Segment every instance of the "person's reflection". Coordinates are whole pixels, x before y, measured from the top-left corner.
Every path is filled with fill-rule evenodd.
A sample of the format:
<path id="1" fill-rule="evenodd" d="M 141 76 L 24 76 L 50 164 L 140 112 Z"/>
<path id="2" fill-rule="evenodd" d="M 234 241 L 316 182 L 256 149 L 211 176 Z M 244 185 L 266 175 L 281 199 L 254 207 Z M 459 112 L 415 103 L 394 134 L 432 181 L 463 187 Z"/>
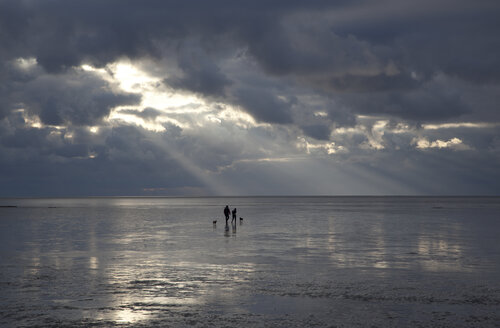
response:
<path id="1" fill-rule="evenodd" d="M 236 220 L 234 221 L 234 225 L 232 221 L 231 223 L 232 229 L 232 233 L 235 234 L 236 232 Z"/>
<path id="2" fill-rule="evenodd" d="M 224 236 L 228 237 L 230 236 L 229 231 L 229 226 L 227 220 L 226 222 L 224 234 Z"/>

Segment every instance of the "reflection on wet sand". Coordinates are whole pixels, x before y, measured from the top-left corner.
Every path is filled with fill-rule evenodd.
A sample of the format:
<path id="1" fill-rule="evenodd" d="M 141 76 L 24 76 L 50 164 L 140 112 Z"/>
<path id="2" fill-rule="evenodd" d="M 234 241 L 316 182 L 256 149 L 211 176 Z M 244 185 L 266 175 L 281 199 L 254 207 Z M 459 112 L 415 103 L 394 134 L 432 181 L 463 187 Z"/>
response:
<path id="1" fill-rule="evenodd" d="M 427 271 L 471 271 L 461 264 L 460 260 L 463 256 L 463 251 L 460 242 L 461 238 L 460 234 L 463 229 L 458 222 L 447 222 L 447 226 L 442 229 L 447 232 L 436 233 L 431 231 L 419 229 L 412 230 L 410 238 L 401 239 L 397 231 L 392 230 L 393 226 L 384 224 L 387 218 L 381 217 L 347 224 L 341 217 L 333 217 L 328 220 L 328 232 L 325 238 L 325 247 L 329 252 L 328 257 L 333 265 L 340 268 L 357 267 L 371 267 L 379 269 L 408 269 L 418 267 Z M 310 242 L 306 244 L 310 249 L 314 247 Z M 378 273 L 383 274 L 384 270 Z"/>
<path id="2" fill-rule="evenodd" d="M 464 313 L 473 315 L 488 323 L 495 322 L 494 312 L 499 303 L 498 274 L 498 243 L 494 228 L 498 226 L 496 207 L 482 214 L 483 225 L 473 225 L 463 210 L 446 210 L 447 203 L 438 211 L 424 204 L 405 204 L 395 210 L 370 200 L 352 204 L 343 200 L 306 198 L 300 204 L 284 199 L 282 204 L 252 199 L 252 206 L 237 206 L 245 215 L 245 225 L 212 226 L 211 212 L 201 219 L 198 212 L 221 211 L 216 200 L 203 200 L 214 205 L 192 210 L 193 203 L 172 208 L 140 206 L 95 208 L 58 208 L 48 211 L 36 209 L 17 209 L 19 216 L 0 220 L 2 267 L 0 271 L 0 326 L 33 326 L 40 322 L 49 326 L 209 326 L 265 326 L 271 323 L 288 327 L 363 325 L 373 321 L 379 326 L 407 326 L 407 322 L 387 319 L 390 312 L 392 317 L 414 315 L 415 325 L 428 326 L 445 320 L 447 326 L 453 326 L 453 319 L 434 318 L 436 311 L 448 311 L 464 322 Z M 474 283 L 475 274 L 481 274 L 481 286 Z"/>
<path id="3" fill-rule="evenodd" d="M 433 271 L 451 272 L 456 271 L 470 271 L 470 268 L 468 268 L 461 263 L 462 255 L 462 246 L 458 243 L 453 243 L 447 238 L 449 240 L 439 239 L 444 237 L 437 236 L 433 237 L 425 236 L 421 236 L 418 241 L 418 256 L 420 265 L 422 266 L 424 270 Z"/>
<path id="4" fill-rule="evenodd" d="M 143 254 L 130 254 L 124 258 L 107 263 L 106 274 L 101 283 L 101 287 L 105 292 L 103 296 L 107 298 L 106 313 L 102 316 L 102 320 L 109 320 L 132 323 L 154 318 L 159 312 L 170 311 L 187 311 L 194 306 L 200 306 L 209 302 L 230 303 L 242 293 L 236 291 L 250 280 L 254 271 L 253 264 L 249 263 L 233 264 L 215 264 L 185 261 L 174 261 L 160 254 L 151 255 L 146 259 L 142 257 Z"/>

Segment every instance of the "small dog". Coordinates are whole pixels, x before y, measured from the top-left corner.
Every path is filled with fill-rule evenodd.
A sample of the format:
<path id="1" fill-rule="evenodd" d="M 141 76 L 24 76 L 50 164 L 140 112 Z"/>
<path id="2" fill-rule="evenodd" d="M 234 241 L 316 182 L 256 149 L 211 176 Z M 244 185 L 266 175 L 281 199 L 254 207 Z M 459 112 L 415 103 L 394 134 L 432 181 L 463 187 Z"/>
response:
<path id="1" fill-rule="evenodd" d="M 243 218 L 241 217 L 239 218 L 240 222 L 243 221 Z"/>
<path id="2" fill-rule="evenodd" d="M 217 221 L 218 220 L 213 220 L 213 225 L 216 225 Z"/>

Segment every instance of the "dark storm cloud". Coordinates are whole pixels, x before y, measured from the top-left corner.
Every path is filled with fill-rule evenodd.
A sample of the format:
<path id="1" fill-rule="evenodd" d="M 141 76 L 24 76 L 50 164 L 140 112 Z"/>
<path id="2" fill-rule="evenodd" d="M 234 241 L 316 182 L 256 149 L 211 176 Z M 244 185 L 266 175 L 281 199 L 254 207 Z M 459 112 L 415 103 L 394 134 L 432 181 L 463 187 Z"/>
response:
<path id="1" fill-rule="evenodd" d="M 297 140 L 304 137 L 319 141 L 330 141 L 348 150 L 334 155 L 336 160 L 357 164 L 361 170 L 413 185 L 418 192 L 440 192 L 454 188 L 467 191 L 468 182 L 477 191 L 493 192 L 496 188 L 488 183 L 481 189 L 485 174 L 498 178 L 498 128 L 481 131 L 477 129 L 429 130 L 416 128 L 423 122 L 500 122 L 499 100 L 500 70 L 500 6 L 497 1 L 439 0 L 409 1 L 393 0 L 371 1 L 233 1 L 227 0 L 159 1 L 108 0 L 66 1 L 0 0 L 0 179 L 5 195 L 19 186 L 32 190 L 62 195 L 69 191 L 68 183 L 81 186 L 80 194 L 137 194 L 140 188 L 201 187 L 201 181 L 178 160 L 184 156 L 204 169 L 215 171 L 222 167 L 234 167 L 234 177 L 238 177 L 237 167 L 245 167 L 240 184 L 250 183 L 253 169 L 267 166 L 244 160 L 291 154 Z M 214 136 L 203 130 L 191 135 L 175 126 L 167 126 L 160 143 L 152 141 L 147 131 L 131 126 L 108 127 L 102 122 L 115 106 L 126 106 L 121 112 L 153 122 L 162 114 L 154 108 L 133 109 L 141 100 L 140 95 L 124 92 L 98 75 L 78 68 L 82 64 L 102 67 L 122 59 L 130 59 L 132 64 L 148 60 L 151 72 L 169 88 L 240 108 L 271 127 L 250 130 L 252 141 L 268 148 L 250 147 L 229 122 L 220 129 L 232 132 Z M 417 136 L 433 141 L 459 138 L 471 149 L 417 149 L 413 140 Z M 408 132 L 390 132 L 377 136 L 373 129 L 377 119 L 409 124 Z M 358 132 L 339 134 L 331 133 L 337 127 L 355 127 Z M 379 151 L 369 148 L 370 138 L 375 138 L 384 148 Z M 33 128 L 27 117 L 40 117 L 42 128 Z M 280 163 L 273 163 L 271 171 L 262 172 L 263 177 L 281 169 Z M 90 133 L 87 126 L 103 124 L 97 133 Z M 359 114 L 374 117 L 372 123 L 359 119 Z M 448 172 L 447 167 L 458 161 L 462 163 Z M 275 179 L 275 191 L 279 194 L 279 179 Z M 404 163 L 396 168 L 385 163 Z M 426 183 L 419 181 L 418 176 L 426 177 Z"/>
<path id="2" fill-rule="evenodd" d="M 45 140 L 51 131 L 48 129 L 31 129 L 19 128 L 14 131 L 14 133 L 5 135 L 2 139 L 2 144 L 7 147 L 12 148 L 42 148 L 45 144 L 44 140 Z"/>
<path id="3" fill-rule="evenodd" d="M 121 1 L 75 1 L 71 3 L 63 1 L 47 1 L 41 2 L 29 1 L 2 0 L 3 19 L 2 25 L 3 35 L 8 41 L 26 41 L 25 48 L 38 58 L 44 67 L 50 70 L 73 66 L 83 61 L 89 61 L 95 64 L 103 64 L 122 56 L 134 58 L 145 55 L 158 55 L 154 40 L 183 38 L 191 34 L 202 34 L 208 37 L 237 30 L 251 31 L 254 24 L 258 22 L 268 25 L 280 14 L 305 6 L 299 2 L 278 1 L 267 4 L 262 3 L 248 4 L 224 0 L 207 3 L 203 1 L 149 1 L 146 5 L 138 1 L 129 0 Z M 311 6 L 324 6 L 320 2 Z"/>
<path id="4" fill-rule="evenodd" d="M 315 124 L 317 125 L 311 125 L 303 126 L 302 129 L 306 135 L 316 139 L 319 140 L 329 140 L 330 136 L 330 128 L 327 126 L 319 124 Z"/>
<path id="5" fill-rule="evenodd" d="M 23 68 L 19 62 L 9 61 L 4 64 L 3 84 L 0 90 L 1 99 L 0 103 L 1 113 L 5 116 L 9 111 L 22 108 L 31 114 L 37 114 L 44 124 L 53 125 L 73 124 L 78 125 L 94 125 L 109 114 L 110 110 L 117 106 L 138 104 L 142 96 L 116 90 L 110 83 L 93 73 L 80 70 L 69 70 L 64 73 L 53 75 L 45 73 L 35 62 L 30 62 Z"/>
<path id="6" fill-rule="evenodd" d="M 4 135 L 0 132 L 0 151 L 3 155 L 0 159 L 0 185 L 0 196 L 26 195 L 30 196 L 99 195 L 142 195 L 145 188 L 178 188 L 190 186 L 194 188 L 204 186 L 174 158 L 163 150 L 160 146 L 152 141 L 147 131 L 130 126 L 121 126 L 113 128 L 104 128 L 98 133 L 90 133 L 85 127 L 62 131 L 52 128 L 28 128 Z M 9 129 L 4 120 L 2 127 L 4 131 Z"/>
<path id="7" fill-rule="evenodd" d="M 36 57 L 39 63 L 51 73 L 83 63 L 101 66 L 122 57 L 137 58 L 175 57 L 180 73 L 166 78 L 165 82 L 172 87 L 195 92 L 209 96 L 229 96 L 234 79 L 223 71 L 220 64 L 212 59 L 214 45 L 223 45 L 227 49 L 245 49 L 247 55 L 255 59 L 265 74 L 293 78 L 318 92 L 364 94 L 378 92 L 394 92 L 399 94 L 390 97 L 402 103 L 405 91 L 419 89 L 424 81 L 430 79 L 437 73 L 443 73 L 475 83 L 497 83 L 500 78 L 500 42 L 497 37 L 500 6 L 488 1 L 472 5 L 467 1 L 424 1 L 417 6 L 411 1 L 374 1 L 282 1 L 245 3 L 230 1 L 150 1 L 146 4 L 138 1 L 54 1 L 2 1 L 1 35 L 6 58 L 21 57 Z M 250 99 L 238 92 L 240 104 L 259 120 L 270 122 L 290 121 L 285 114 L 284 104 L 275 103 L 276 115 L 263 110 L 264 104 L 249 106 L 250 103 L 273 101 L 267 96 L 267 100 Z M 429 111 L 421 110 L 420 106 L 387 109 L 385 105 L 371 107 L 371 111 L 394 114 L 407 119 L 428 119 Z M 172 45 L 187 39 L 196 40 L 193 46 L 182 46 L 174 51 Z M 350 108 L 355 113 L 367 112 L 361 105 Z M 45 115 L 48 121 L 62 120 L 56 115 Z M 257 97 L 258 93 L 251 89 L 241 91 Z M 429 106 L 435 108 L 435 99 L 431 97 Z M 449 118 L 452 112 L 434 117 Z M 412 74 L 417 74 L 420 80 L 412 78 Z"/>
<path id="8" fill-rule="evenodd" d="M 292 103 L 292 101 L 279 98 L 275 95 L 267 90 L 255 87 L 257 88 L 248 88 L 237 90 L 236 94 L 235 94 L 237 102 L 253 116 L 259 121 L 282 124 L 290 123 L 292 122 L 292 118 L 290 110 Z"/>
<path id="9" fill-rule="evenodd" d="M 208 67 L 203 67 L 194 70 L 191 68 L 184 70 L 184 76 L 180 77 L 171 77 L 165 80 L 167 84 L 174 88 L 182 89 L 208 96 L 222 96 L 224 93 L 224 87 L 230 84 L 230 80 L 222 74 L 218 68 L 214 66 L 210 66 Z"/>
<path id="10" fill-rule="evenodd" d="M 177 52 L 178 61 L 178 65 L 182 72 L 182 76 L 173 76 L 163 80 L 166 84 L 174 88 L 182 89 L 208 96 L 224 96 L 226 87 L 232 84 L 231 80 L 226 77 L 214 61 L 210 57 L 210 56 L 197 46 L 189 47 L 189 42 L 188 45 L 183 44 Z"/>
<path id="11" fill-rule="evenodd" d="M 2 147 L 2 151 L 6 151 L 4 160 L 6 161 L 31 158 L 34 162 L 47 160 L 51 160 L 57 162 L 73 158 L 87 158 L 92 154 L 103 149 L 98 135 L 91 133 L 85 128 L 74 127 L 70 130 L 66 129 L 58 129 L 49 127 L 39 128 L 20 126 L 13 128 L 9 124 L 17 124 L 12 120 L 4 121 L 2 128 L 5 130 L 0 135 L 0 139 Z"/>
<path id="12" fill-rule="evenodd" d="M 389 90 L 394 91 L 405 91 L 414 89 L 421 85 L 421 83 L 415 79 L 411 78 L 410 74 L 398 74 L 393 76 L 389 76 L 385 74 L 380 74 L 372 76 L 363 76 L 347 74 L 340 77 L 335 77 L 330 80 L 330 86 L 334 89 L 340 92 L 360 92 L 364 93 L 373 92 L 380 92 Z"/>
<path id="13" fill-rule="evenodd" d="M 409 120 L 422 121 L 441 121 L 458 117 L 471 110 L 465 103 L 461 101 L 461 94 L 452 89 L 447 90 L 447 86 L 439 83 L 429 83 L 420 88 L 403 92 L 397 92 L 393 91 L 370 94 L 365 93 L 344 95 L 339 98 L 342 99 L 358 113 L 375 115 L 380 114 L 397 117 Z"/>
<path id="14" fill-rule="evenodd" d="M 109 115 L 110 110 L 116 106 L 138 104 L 140 99 L 140 95 L 129 94 L 122 92 L 115 92 L 108 88 L 107 82 L 101 80 L 92 78 L 88 79 L 81 79 L 78 75 L 77 79 L 70 77 L 67 79 L 54 78 L 50 77 L 41 78 L 28 84 L 24 91 L 22 101 L 26 106 L 28 111 L 39 114 L 42 123 L 52 125 L 72 124 L 79 125 L 92 125 L 97 123 L 103 118 Z"/>

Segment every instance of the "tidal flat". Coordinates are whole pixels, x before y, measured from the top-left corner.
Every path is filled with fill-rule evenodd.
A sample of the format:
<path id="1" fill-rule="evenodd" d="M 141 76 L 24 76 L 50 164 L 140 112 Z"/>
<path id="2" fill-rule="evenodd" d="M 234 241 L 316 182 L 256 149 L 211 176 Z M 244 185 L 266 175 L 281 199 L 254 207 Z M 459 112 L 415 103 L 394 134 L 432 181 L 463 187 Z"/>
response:
<path id="1" fill-rule="evenodd" d="M 405 327 L 500 327 L 500 197 L 247 197 L 163 198 L 105 197 L 88 198 L 0 199 L 0 327 L 11 327 Z M 238 210 L 237 222 L 226 227 L 223 211 L 225 205 Z"/>

